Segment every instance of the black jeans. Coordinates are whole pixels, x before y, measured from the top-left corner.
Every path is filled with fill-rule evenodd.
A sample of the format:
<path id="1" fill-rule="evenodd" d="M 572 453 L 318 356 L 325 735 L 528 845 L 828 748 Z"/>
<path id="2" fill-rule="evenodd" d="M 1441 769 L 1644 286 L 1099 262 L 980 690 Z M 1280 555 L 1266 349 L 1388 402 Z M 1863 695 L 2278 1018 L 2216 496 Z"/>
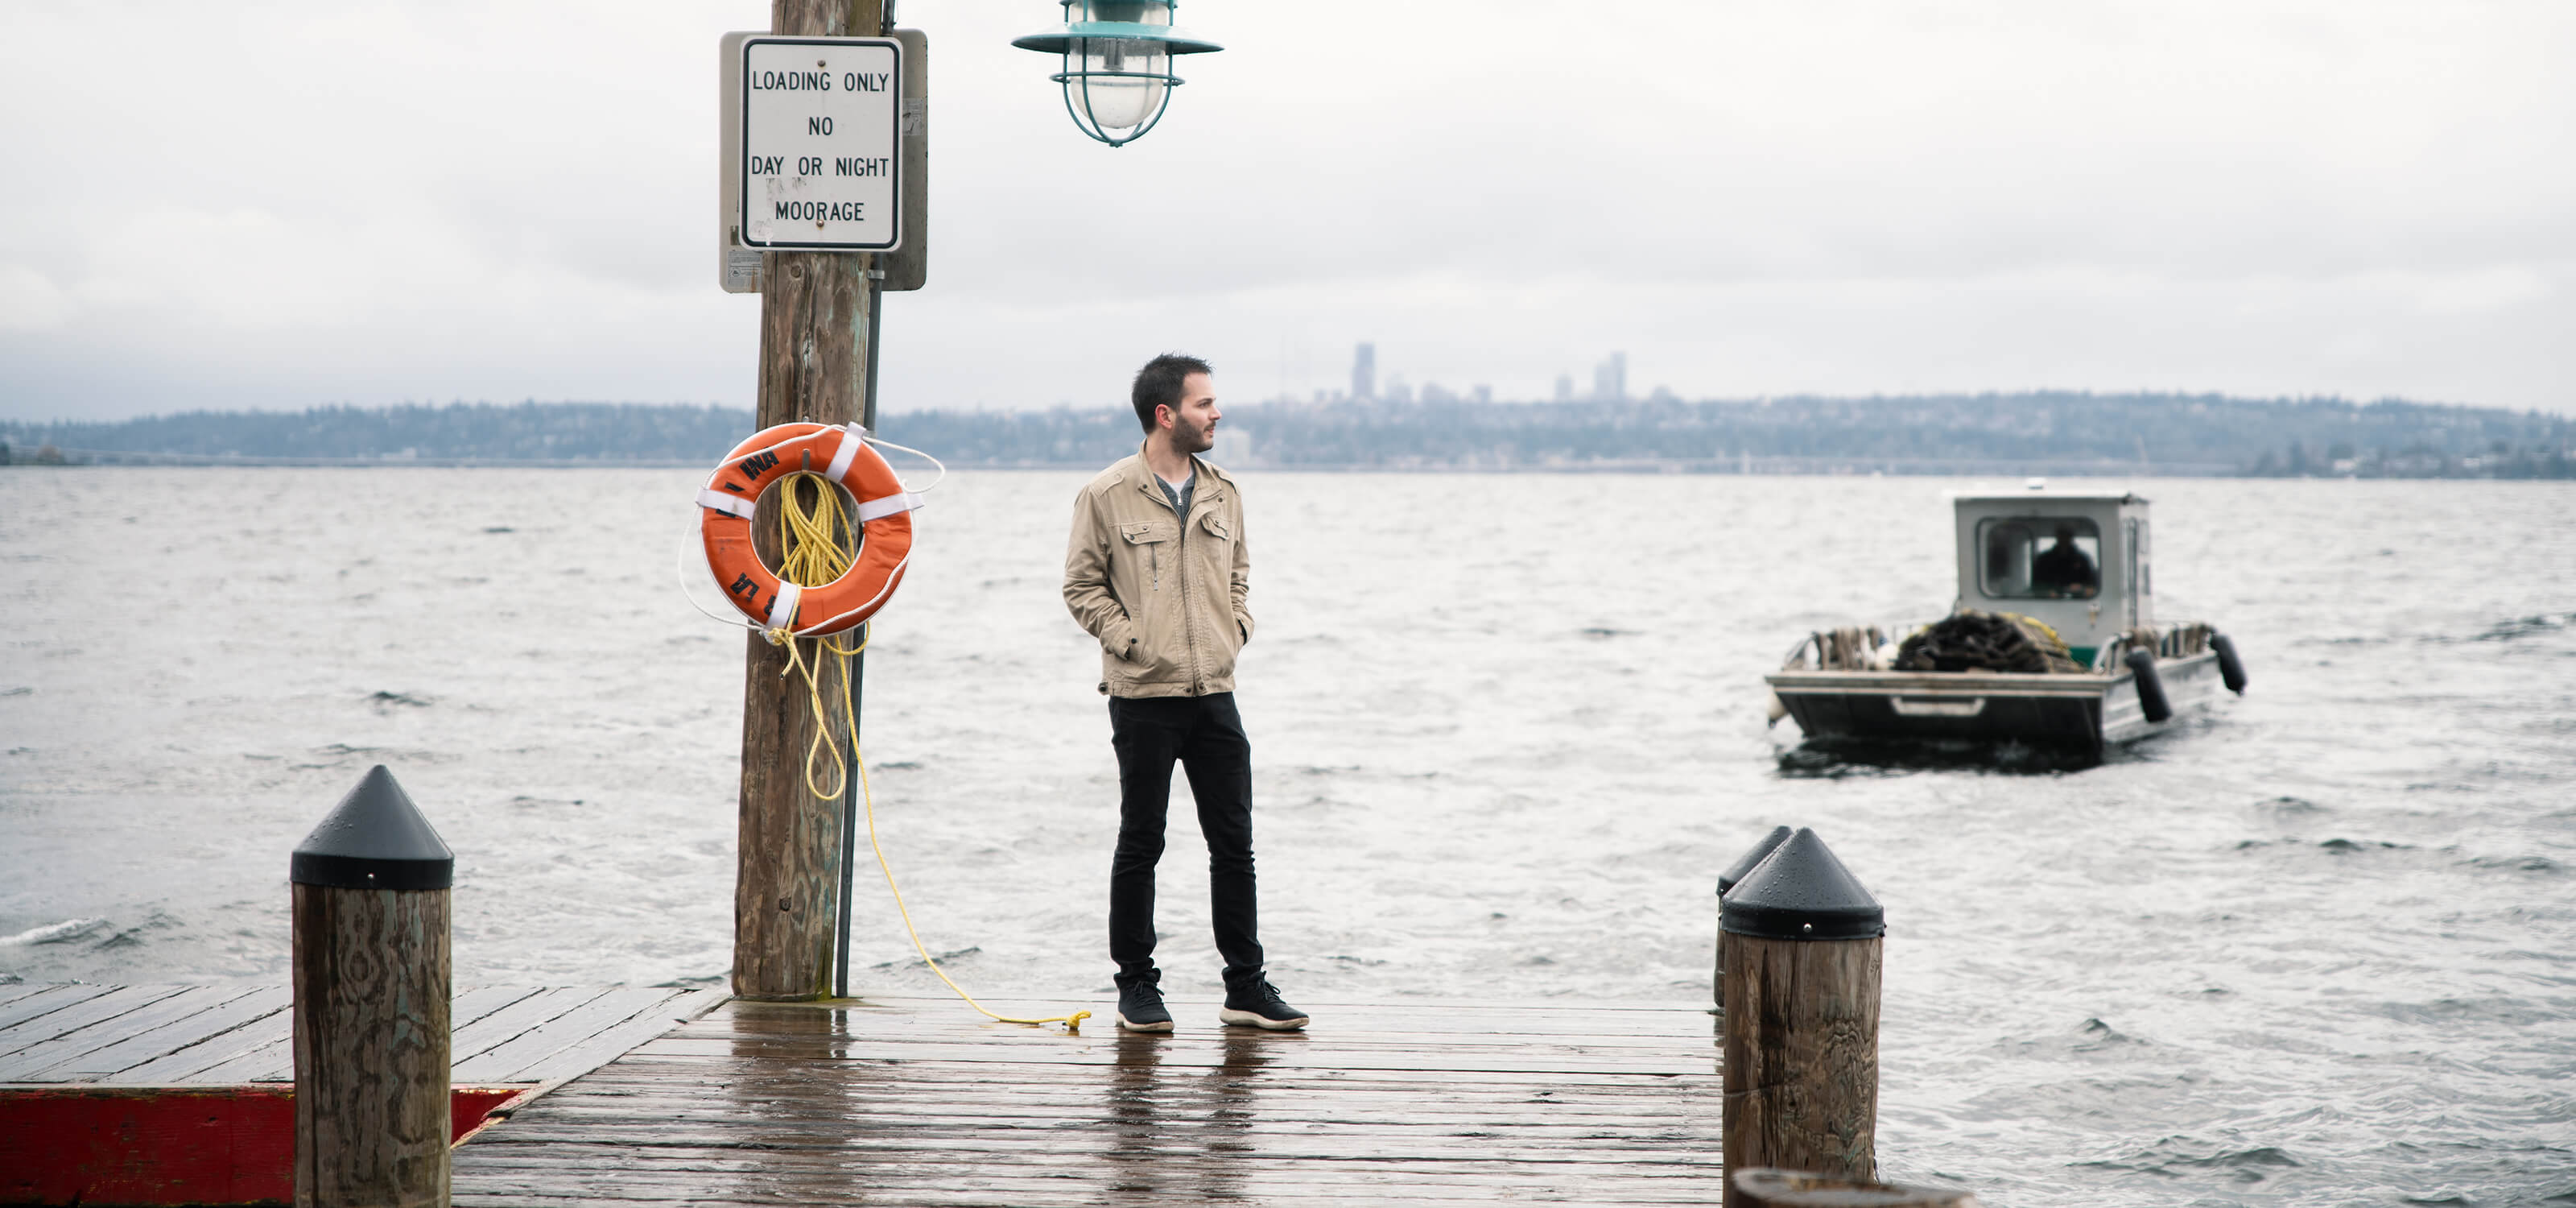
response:
<path id="1" fill-rule="evenodd" d="M 1108 703 L 1121 782 L 1120 827 L 1112 866 L 1109 923 L 1111 956 L 1118 966 L 1120 984 L 1153 973 L 1155 867 L 1163 852 L 1173 764 L 1177 758 L 1186 774 L 1210 855 L 1210 891 L 1214 933 L 1229 985 L 1259 975 L 1265 957 L 1257 936 L 1256 884 L 1252 843 L 1249 744 L 1231 692 L 1195 697 L 1111 698 Z"/>

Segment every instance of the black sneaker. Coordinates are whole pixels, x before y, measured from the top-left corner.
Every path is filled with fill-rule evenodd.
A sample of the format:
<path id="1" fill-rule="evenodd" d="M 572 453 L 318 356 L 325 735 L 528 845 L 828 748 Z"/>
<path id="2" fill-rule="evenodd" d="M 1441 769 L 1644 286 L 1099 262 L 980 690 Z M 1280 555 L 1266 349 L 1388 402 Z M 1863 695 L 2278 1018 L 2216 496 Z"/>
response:
<path id="1" fill-rule="evenodd" d="M 1122 980 L 1116 1016 L 1118 1026 L 1126 1031 L 1167 1033 L 1173 1031 L 1174 1024 L 1159 992 L 1158 978 L 1149 976 Z"/>
<path id="2" fill-rule="evenodd" d="M 1291 1007 L 1283 1001 L 1277 989 L 1264 978 L 1255 977 L 1229 986 L 1225 1002 L 1220 1011 L 1220 1019 L 1225 1025 L 1250 1026 L 1270 1030 L 1294 1030 L 1302 1028 L 1309 1022 L 1309 1016 Z"/>

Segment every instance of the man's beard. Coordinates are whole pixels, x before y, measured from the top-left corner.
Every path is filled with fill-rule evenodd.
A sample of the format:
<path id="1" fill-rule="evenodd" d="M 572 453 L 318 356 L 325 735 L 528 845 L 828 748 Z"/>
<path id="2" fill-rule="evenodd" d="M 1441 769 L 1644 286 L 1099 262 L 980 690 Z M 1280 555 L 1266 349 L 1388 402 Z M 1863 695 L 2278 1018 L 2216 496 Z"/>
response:
<path id="1" fill-rule="evenodd" d="M 1180 451 L 1188 453 L 1205 452 L 1213 447 L 1213 422 L 1201 427 L 1194 428 L 1184 423 L 1174 424 L 1175 445 Z"/>

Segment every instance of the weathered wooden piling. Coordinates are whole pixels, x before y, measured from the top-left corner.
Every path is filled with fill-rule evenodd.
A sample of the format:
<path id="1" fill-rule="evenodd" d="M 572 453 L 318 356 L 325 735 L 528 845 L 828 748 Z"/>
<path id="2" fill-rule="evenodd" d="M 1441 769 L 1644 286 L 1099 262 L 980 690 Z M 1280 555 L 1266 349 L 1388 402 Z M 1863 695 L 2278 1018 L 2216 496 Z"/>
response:
<path id="1" fill-rule="evenodd" d="M 450 1018 L 452 853 L 382 764 L 377 766 L 297 846 L 292 855 L 292 970 L 295 1151 L 294 1184 L 297 1208 L 445 1206 L 450 1197 Z"/>
<path id="2" fill-rule="evenodd" d="M 733 992 L 740 997 L 768 1000 L 814 999 L 831 993 L 840 889 L 842 810 L 840 802 L 815 798 L 806 784 L 805 759 L 819 726 L 831 740 L 846 741 L 846 720 L 837 715 L 838 681 L 824 682 L 825 716 L 815 717 L 807 685 L 789 671 L 789 651 L 753 634 L 747 641 L 744 721 L 739 803 Z M 874 258 L 868 254 L 798 251 L 763 253 L 761 339 L 755 422 L 761 427 L 801 421 L 836 425 L 863 419 L 872 312 L 878 295 L 868 282 Z M 883 30 L 883 0 L 772 0 L 772 31 L 787 36 L 878 36 Z M 776 557 L 766 534 L 775 528 L 774 504 L 763 502 L 752 526 L 764 558 Z"/>
<path id="3" fill-rule="evenodd" d="M 1741 1169 L 1772 1167 L 1846 1179 L 1873 1180 L 1879 1010 L 1884 919 L 1881 907 L 1811 830 L 1801 828 L 1721 897 L 1721 956 L 1724 1016 L 1722 1128 L 1727 1208 L 1748 1205 L 1731 1176 Z"/>
<path id="4" fill-rule="evenodd" d="M 1771 1168 L 1737 1170 L 1727 1179 L 1732 1202 L 1748 1208 L 1978 1208 L 1980 1202 L 1968 1192 L 1833 1178 Z"/>
<path id="5" fill-rule="evenodd" d="M 1744 852 L 1719 875 L 1716 892 L 1720 899 L 1794 833 L 1788 826 L 1775 826 L 1771 831 Z M 1724 1016 L 1724 939 L 1721 925 L 1714 958 L 1713 983 L 1713 1012 L 1721 1022 Z"/>

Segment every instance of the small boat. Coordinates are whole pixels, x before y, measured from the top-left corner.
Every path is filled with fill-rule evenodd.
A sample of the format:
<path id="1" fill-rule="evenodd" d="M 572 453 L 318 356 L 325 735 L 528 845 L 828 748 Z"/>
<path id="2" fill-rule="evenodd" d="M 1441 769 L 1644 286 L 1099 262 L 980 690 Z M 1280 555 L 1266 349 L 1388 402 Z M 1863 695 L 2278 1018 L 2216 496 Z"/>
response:
<path id="1" fill-rule="evenodd" d="M 1779 671 L 1765 677 L 1773 693 L 1771 720 L 1792 716 L 1808 738 L 2007 740 L 2101 751 L 2166 730 L 2187 713 L 2212 705 L 2222 687 L 2241 695 L 2247 679 L 2231 640 L 2203 621 L 2160 623 L 2154 618 L 2148 500 L 2134 494 L 2051 490 L 2037 481 L 2021 492 L 1953 492 L 1959 590 L 1952 614 L 1891 641 L 1876 627 L 1851 626 L 1809 635 L 1793 648 Z"/>

